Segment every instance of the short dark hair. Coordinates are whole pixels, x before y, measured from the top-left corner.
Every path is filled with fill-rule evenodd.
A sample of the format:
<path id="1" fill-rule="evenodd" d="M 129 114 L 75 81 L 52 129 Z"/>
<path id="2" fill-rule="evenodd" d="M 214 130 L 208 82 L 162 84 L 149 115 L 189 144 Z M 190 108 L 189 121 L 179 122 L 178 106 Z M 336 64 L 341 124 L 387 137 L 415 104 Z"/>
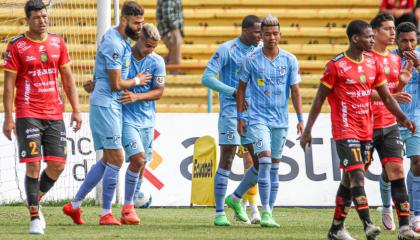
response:
<path id="1" fill-rule="evenodd" d="M 399 24 L 396 29 L 396 37 L 398 38 L 401 33 L 414 32 L 417 34 L 417 29 L 415 25 L 413 23 L 409 22 L 403 22 Z"/>
<path id="2" fill-rule="evenodd" d="M 261 22 L 260 18 L 254 15 L 250 15 L 246 16 L 243 20 L 241 25 L 242 29 L 246 28 L 253 27 L 255 23 L 261 23 Z"/>
<path id="3" fill-rule="evenodd" d="M 394 21 L 394 17 L 392 15 L 385 13 L 381 12 L 375 16 L 371 21 L 370 24 L 373 30 L 374 29 L 379 29 L 382 25 L 383 22 L 390 21 Z"/>
<path id="4" fill-rule="evenodd" d="M 351 38 L 353 35 L 357 35 L 362 33 L 362 31 L 368 28 L 372 28 L 371 27 L 366 21 L 360 20 L 352 20 L 347 27 L 346 32 L 348 39 L 351 40 Z"/>
<path id="5" fill-rule="evenodd" d="M 25 4 L 24 9 L 26 17 L 29 18 L 31 14 L 32 11 L 39 11 L 47 8 L 47 5 L 41 0 L 28 0 Z"/>
<path id="6" fill-rule="evenodd" d="M 137 2 L 133 1 L 127 1 L 123 4 L 121 12 L 121 16 L 127 17 L 130 16 L 142 16 L 144 15 L 144 11 L 143 7 L 138 4 Z"/>

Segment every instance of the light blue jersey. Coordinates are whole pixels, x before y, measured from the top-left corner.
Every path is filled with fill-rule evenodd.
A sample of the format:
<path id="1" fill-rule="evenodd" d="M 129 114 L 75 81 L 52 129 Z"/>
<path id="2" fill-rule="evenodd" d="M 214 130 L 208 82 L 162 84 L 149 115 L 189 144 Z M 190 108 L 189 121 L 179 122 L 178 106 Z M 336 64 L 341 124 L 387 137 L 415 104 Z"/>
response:
<path id="1" fill-rule="evenodd" d="M 245 59 L 246 55 L 258 48 L 252 45 L 250 46 L 243 44 L 239 37 L 222 44 L 215 53 L 207 64 L 206 68 L 215 73 L 219 75 L 219 80 L 225 84 L 235 89 L 238 87 L 238 72 L 242 65 L 243 60 Z M 232 117 L 236 118 L 237 112 L 236 106 L 236 102 L 231 93 L 228 95 L 223 93 L 219 93 L 220 111 L 220 116 L 228 117 Z M 248 101 L 249 99 L 248 95 L 247 97 Z"/>
<path id="2" fill-rule="evenodd" d="M 131 51 L 130 41 L 128 39 L 124 39 L 117 30 L 116 27 L 112 27 L 105 33 L 97 50 L 94 71 L 94 80 L 95 86 L 94 90 L 90 96 L 90 104 L 103 107 L 121 108 L 120 99 L 120 91 L 112 91 L 108 74 L 108 70 L 121 70 L 121 79 L 127 79 L 128 72 L 130 63 Z"/>
<path id="3" fill-rule="evenodd" d="M 248 120 L 250 126 L 257 124 L 263 124 L 269 127 L 276 128 L 288 128 L 288 102 L 290 90 L 290 86 L 297 84 L 301 81 L 299 71 L 299 65 L 296 57 L 292 54 L 280 49 L 277 57 L 271 61 L 264 55 L 262 47 L 248 55 L 244 62 L 239 75 L 239 79 L 247 84 L 247 86 L 250 90 L 249 94 L 251 99 L 250 104 L 249 116 Z"/>
<path id="4" fill-rule="evenodd" d="M 164 61 L 162 57 L 155 53 L 151 53 L 144 58 L 139 61 L 133 56 L 131 59 L 131 64 L 128 76 L 128 78 L 133 78 L 139 73 L 143 71 L 152 75 L 152 80 L 145 86 L 136 86 L 127 90 L 136 93 L 142 93 L 150 91 L 156 86 L 164 87 L 166 74 L 165 65 Z M 144 128 L 154 127 L 155 123 L 156 107 L 156 103 L 155 99 L 150 101 L 140 101 L 133 103 L 125 104 L 123 107 L 123 118 L 124 124 L 129 124 L 137 127 Z"/>

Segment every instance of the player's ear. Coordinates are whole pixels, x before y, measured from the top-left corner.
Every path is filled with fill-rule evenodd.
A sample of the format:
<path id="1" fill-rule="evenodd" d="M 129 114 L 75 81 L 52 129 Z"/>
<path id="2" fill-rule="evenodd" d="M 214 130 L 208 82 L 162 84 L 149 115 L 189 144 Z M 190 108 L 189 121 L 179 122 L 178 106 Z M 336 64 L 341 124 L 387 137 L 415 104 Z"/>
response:
<path id="1" fill-rule="evenodd" d="M 359 40 L 359 36 L 357 34 L 353 34 L 353 37 L 352 35 L 351 39 L 353 43 L 357 43 Z"/>

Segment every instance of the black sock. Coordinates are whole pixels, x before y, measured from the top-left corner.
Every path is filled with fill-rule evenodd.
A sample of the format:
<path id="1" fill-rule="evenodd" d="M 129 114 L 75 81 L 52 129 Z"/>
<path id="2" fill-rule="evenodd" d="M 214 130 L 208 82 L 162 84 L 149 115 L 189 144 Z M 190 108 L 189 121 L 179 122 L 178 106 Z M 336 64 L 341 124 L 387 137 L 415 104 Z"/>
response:
<path id="1" fill-rule="evenodd" d="M 409 225 L 409 221 L 410 209 L 409 205 L 407 192 L 405 184 L 404 178 L 392 181 L 391 182 L 391 193 L 397 213 L 399 221 L 399 227 Z"/>
<path id="2" fill-rule="evenodd" d="M 43 196 L 53 187 L 56 181 L 56 180 L 51 179 L 47 174 L 45 170 L 42 173 L 40 178 L 39 189 L 40 192 L 39 193 L 38 200 L 40 201 Z"/>
<path id="3" fill-rule="evenodd" d="M 331 231 L 337 231 L 343 227 L 346 218 L 349 210 L 351 206 L 351 194 L 350 189 L 341 184 L 340 184 L 336 197 L 336 205 L 334 213 L 334 217 L 333 222 L 331 227 Z M 334 222 L 336 221 L 340 223 L 336 225 Z"/>
<path id="4" fill-rule="evenodd" d="M 356 187 L 351 188 L 351 193 L 356 210 L 363 224 L 364 228 L 366 228 L 367 224 L 368 224 L 372 223 L 370 218 L 369 209 L 368 203 L 364 187 L 360 186 Z"/>
<path id="5" fill-rule="evenodd" d="M 27 202 L 31 217 L 31 221 L 37 218 L 39 218 L 39 203 L 38 198 L 39 186 L 38 179 L 36 178 L 32 178 L 28 176 L 25 176 L 25 182 L 24 182 L 27 199 Z"/>

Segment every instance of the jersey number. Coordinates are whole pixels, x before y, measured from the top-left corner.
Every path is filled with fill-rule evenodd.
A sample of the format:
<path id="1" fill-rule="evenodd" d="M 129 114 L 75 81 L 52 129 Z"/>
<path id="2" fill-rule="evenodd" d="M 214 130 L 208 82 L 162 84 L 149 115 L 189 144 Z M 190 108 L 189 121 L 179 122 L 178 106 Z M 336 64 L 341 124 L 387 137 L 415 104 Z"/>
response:
<path id="1" fill-rule="evenodd" d="M 361 162 L 361 153 L 360 148 L 352 148 L 352 151 L 354 155 L 356 162 Z"/>
<path id="2" fill-rule="evenodd" d="M 32 150 L 31 151 L 31 155 L 37 155 L 38 153 L 37 146 L 37 142 L 31 141 L 30 143 L 29 141 L 29 146 Z"/>

